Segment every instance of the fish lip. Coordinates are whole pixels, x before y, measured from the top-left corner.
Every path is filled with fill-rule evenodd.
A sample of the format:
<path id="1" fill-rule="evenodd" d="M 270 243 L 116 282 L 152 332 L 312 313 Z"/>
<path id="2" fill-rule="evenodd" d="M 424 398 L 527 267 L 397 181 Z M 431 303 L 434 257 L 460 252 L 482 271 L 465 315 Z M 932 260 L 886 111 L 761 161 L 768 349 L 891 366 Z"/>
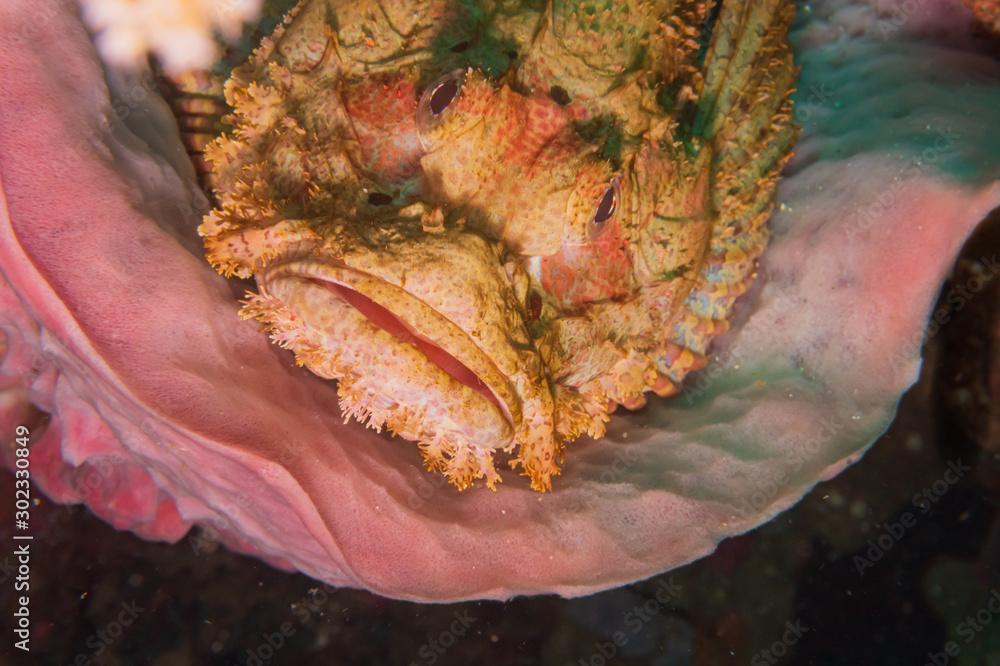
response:
<path id="1" fill-rule="evenodd" d="M 276 280 L 292 278 L 328 282 L 350 290 L 372 300 L 385 309 L 413 334 L 442 351 L 466 367 L 489 390 L 491 399 L 485 400 L 493 409 L 497 409 L 510 426 L 511 435 L 506 441 L 498 442 L 494 448 L 499 449 L 509 445 L 521 423 L 520 407 L 516 392 L 510 378 L 500 370 L 487 352 L 483 351 L 468 333 L 442 315 L 432 306 L 403 288 L 365 271 L 334 261 L 317 259 L 311 255 L 292 256 L 270 263 L 266 269 L 254 274 L 260 290 L 263 295 Z M 465 353 L 450 347 L 438 337 L 426 336 L 415 330 L 411 322 L 407 321 L 397 310 L 378 302 L 359 288 L 359 280 L 377 282 L 379 286 L 392 292 L 395 297 L 434 312 L 440 324 L 454 332 L 459 332 L 468 344 L 468 349 Z M 492 368 L 496 377 L 502 378 L 502 382 L 490 381 L 474 369 L 478 367 Z M 418 348 L 422 354 L 446 373 L 451 374 L 426 355 L 423 348 Z M 406 341 L 399 340 L 400 345 Z"/>

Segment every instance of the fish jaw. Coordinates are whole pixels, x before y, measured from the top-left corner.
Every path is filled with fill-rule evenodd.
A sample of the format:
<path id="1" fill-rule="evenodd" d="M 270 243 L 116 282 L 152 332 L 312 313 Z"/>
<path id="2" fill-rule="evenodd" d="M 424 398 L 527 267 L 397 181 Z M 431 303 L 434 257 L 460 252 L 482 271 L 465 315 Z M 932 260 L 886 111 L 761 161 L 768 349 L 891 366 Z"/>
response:
<path id="1" fill-rule="evenodd" d="M 351 225 L 339 223 L 321 226 L 311 245 L 297 240 L 254 272 L 260 292 L 249 296 L 241 315 L 263 322 L 275 342 L 294 352 L 297 363 L 326 378 L 336 380 L 344 416 L 417 442 L 429 470 L 442 472 L 454 486 L 462 490 L 481 477 L 492 490 L 501 479 L 494 464 L 498 450 L 508 454 L 510 467 L 521 468 L 537 491 L 548 490 L 559 469 L 563 445 L 556 422 L 555 401 L 541 361 L 525 326 L 522 305 L 502 260 L 501 246 L 475 233 L 456 230 L 434 234 L 401 232 L 398 224 L 373 237 Z"/>

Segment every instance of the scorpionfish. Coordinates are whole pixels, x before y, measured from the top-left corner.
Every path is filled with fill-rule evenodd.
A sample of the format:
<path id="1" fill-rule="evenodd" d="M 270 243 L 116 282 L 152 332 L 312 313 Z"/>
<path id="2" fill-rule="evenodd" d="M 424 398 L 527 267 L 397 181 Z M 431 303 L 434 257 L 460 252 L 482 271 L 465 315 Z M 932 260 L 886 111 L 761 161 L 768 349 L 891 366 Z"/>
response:
<path id="1" fill-rule="evenodd" d="M 256 281 L 240 313 L 261 322 L 273 339 L 316 375 L 337 381 L 342 415 L 416 442 L 429 469 L 463 490 L 480 479 L 495 490 L 501 462 L 527 476 L 533 489 L 544 493 L 565 462 L 565 446 L 583 435 L 600 439 L 615 408 L 639 409 L 650 392 L 661 397 L 677 394 L 686 375 L 705 365 L 711 339 L 726 330 L 733 305 L 754 279 L 780 174 L 797 137 L 791 98 L 796 72 L 787 36 L 794 9 L 791 1 L 589 0 L 302 0 L 224 84 L 228 129 L 204 149 L 216 203 L 199 228 L 209 261 L 223 275 Z"/>

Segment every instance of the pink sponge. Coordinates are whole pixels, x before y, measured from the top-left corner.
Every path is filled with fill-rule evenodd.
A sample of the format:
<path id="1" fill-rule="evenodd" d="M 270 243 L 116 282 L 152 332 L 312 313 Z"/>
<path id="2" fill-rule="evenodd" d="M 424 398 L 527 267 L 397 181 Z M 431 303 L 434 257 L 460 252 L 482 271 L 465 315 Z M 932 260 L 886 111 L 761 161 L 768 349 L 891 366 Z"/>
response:
<path id="1" fill-rule="evenodd" d="M 706 554 L 723 538 L 750 529 L 792 505 L 813 485 L 853 463 L 890 422 L 900 395 L 916 378 L 919 344 L 932 303 L 957 250 L 977 221 L 1000 202 L 997 158 L 981 121 L 996 104 L 998 65 L 968 52 L 933 60 L 903 27 L 886 38 L 850 32 L 852 3 L 812 3 L 828 30 L 807 28 L 798 38 L 806 74 L 829 84 L 821 89 L 801 88 L 802 108 L 810 111 L 800 154 L 781 190 L 782 202 L 756 290 L 742 301 L 733 330 L 711 350 L 712 363 L 676 399 L 658 400 L 637 414 L 614 417 L 607 439 L 573 445 L 555 491 L 541 497 L 512 477 L 496 494 L 481 488 L 460 494 L 422 470 L 416 447 L 342 422 L 334 386 L 292 366 L 291 358 L 236 315 L 238 294 L 202 260 L 194 230 L 205 205 L 175 133 L 152 91 L 115 106 L 87 33 L 69 8 L 34 19 L 28 0 L 6 0 L 0 7 L 0 354 L 0 421 L 5 429 L 35 416 L 28 402 L 52 415 L 47 425 L 34 421 L 31 467 L 34 481 L 57 502 L 85 502 L 106 521 L 147 538 L 177 540 L 194 523 L 210 526 L 229 545 L 336 585 L 360 586 L 393 597 L 439 601 L 548 592 L 574 596 L 644 578 Z M 891 102 L 908 90 L 932 91 L 939 80 L 958 81 L 964 71 L 977 71 L 957 105 L 946 93 L 925 95 L 909 122 L 891 115 Z M 903 150 L 910 122 L 915 133 L 950 130 L 955 138 L 936 155 Z M 138 92 L 127 77 L 115 79 L 117 92 Z M 850 92 L 867 85 L 864 99 Z"/>

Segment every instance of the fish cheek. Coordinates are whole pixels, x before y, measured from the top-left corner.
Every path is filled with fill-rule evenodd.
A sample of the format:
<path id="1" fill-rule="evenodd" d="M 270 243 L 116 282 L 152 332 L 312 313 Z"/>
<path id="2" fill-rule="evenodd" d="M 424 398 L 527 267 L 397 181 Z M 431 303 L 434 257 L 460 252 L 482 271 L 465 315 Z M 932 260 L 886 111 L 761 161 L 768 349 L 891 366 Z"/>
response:
<path id="1" fill-rule="evenodd" d="M 504 187 L 508 188 L 502 193 L 501 204 L 494 208 L 495 225 L 510 249 L 520 255 L 549 257 L 559 252 L 562 246 L 564 233 L 562 224 L 565 214 L 565 202 L 567 195 L 566 190 L 540 190 L 515 183 Z"/>
<path id="2" fill-rule="evenodd" d="M 486 112 L 495 95 L 491 87 L 476 74 L 466 76 L 456 98 L 448 108 L 435 115 L 428 111 L 431 96 L 425 93 L 417 112 L 417 125 L 421 140 L 426 151 L 420 161 L 424 176 L 424 186 L 428 195 L 438 204 L 456 206 L 465 204 L 488 182 L 496 178 L 491 168 L 491 147 Z"/>
<path id="3" fill-rule="evenodd" d="M 416 97 L 415 82 L 406 77 L 374 76 L 345 84 L 342 93 L 345 109 L 350 118 L 359 149 L 360 165 L 365 172 L 373 174 L 377 180 L 396 183 L 415 177 L 419 173 L 421 149 L 416 123 Z"/>
<path id="4" fill-rule="evenodd" d="M 615 218 L 602 236 L 586 244 L 564 245 L 559 252 L 541 259 L 540 279 L 543 290 L 552 298 L 565 307 L 578 307 L 592 302 L 625 297 L 634 291 L 632 263 L 629 245 L 622 232 L 619 220 Z"/>
<path id="5" fill-rule="evenodd" d="M 423 172 L 425 189 L 434 201 L 454 206 L 463 205 L 471 200 L 491 176 L 485 167 L 489 162 L 482 159 L 483 139 L 481 128 L 474 128 L 450 140 L 448 144 L 423 156 L 420 161 Z"/>

